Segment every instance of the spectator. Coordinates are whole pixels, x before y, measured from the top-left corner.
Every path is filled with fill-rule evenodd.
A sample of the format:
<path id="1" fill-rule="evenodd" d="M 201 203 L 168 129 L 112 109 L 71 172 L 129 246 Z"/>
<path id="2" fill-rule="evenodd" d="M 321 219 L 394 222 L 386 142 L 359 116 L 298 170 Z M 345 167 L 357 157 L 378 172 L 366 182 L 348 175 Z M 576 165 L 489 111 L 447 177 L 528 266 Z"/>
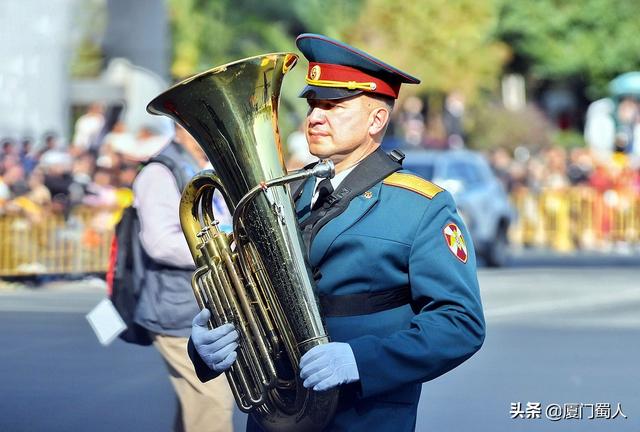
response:
<path id="1" fill-rule="evenodd" d="M 22 167 L 17 161 L 6 167 L 6 170 L 3 176 L 3 180 L 5 184 L 9 190 L 9 199 L 24 194 L 29 190 L 26 178 Z"/>
<path id="2" fill-rule="evenodd" d="M 576 148 L 571 150 L 569 158 L 569 164 L 567 168 L 567 177 L 572 185 L 583 185 L 588 183 L 589 178 L 593 171 L 593 161 L 588 150 L 583 148 Z"/>
<path id="3" fill-rule="evenodd" d="M 186 131 L 179 131 L 174 141 L 162 134 L 162 129 L 150 124 L 141 131 L 140 137 L 147 142 L 133 152 L 133 156 L 144 159 L 144 151 L 148 151 L 147 157 L 157 154 L 172 161 L 178 166 L 182 178 L 178 179 L 166 165 L 154 162 L 148 164 L 140 172 L 134 183 L 135 203 L 141 223 L 140 242 L 145 253 L 145 271 L 140 299 L 135 314 L 135 321 L 151 332 L 154 345 L 164 358 L 172 384 L 177 394 L 180 406 L 175 419 L 175 431 L 230 431 L 232 427 L 233 398 L 224 376 L 205 384 L 198 380 L 187 354 L 187 343 L 192 317 L 198 310 L 191 286 L 191 278 L 194 268 L 193 259 L 180 226 L 179 216 L 180 186 L 185 184 L 206 161 L 204 153 Z"/>
<path id="4" fill-rule="evenodd" d="M 28 181 L 29 191 L 27 194 L 27 198 L 29 199 L 37 205 L 43 208 L 47 206 L 51 203 L 51 194 L 48 188 L 44 184 L 44 175 L 41 169 L 38 168 L 33 171 L 29 177 Z"/>
<path id="5" fill-rule="evenodd" d="M 74 181 L 84 185 L 88 185 L 91 181 L 96 168 L 96 159 L 94 155 L 88 152 L 84 152 L 74 157 L 73 165 L 73 173 Z"/>
<path id="6" fill-rule="evenodd" d="M 568 188 L 569 182 L 567 175 L 566 152 L 563 148 L 555 147 L 546 149 L 543 153 L 544 167 L 545 167 L 546 173 L 543 178 L 542 186 L 547 188 L 556 189 Z"/>
<path id="7" fill-rule="evenodd" d="M 490 164 L 495 174 L 502 183 L 506 191 L 511 191 L 512 187 L 511 182 L 511 175 L 510 171 L 513 161 L 511 156 L 507 150 L 503 148 L 497 148 L 490 153 L 490 159 L 489 157 Z"/>
<path id="8" fill-rule="evenodd" d="M 421 99 L 415 96 L 409 96 L 405 101 L 400 112 L 399 117 L 400 128 L 402 131 L 405 145 L 410 148 L 414 148 L 422 146 L 425 132 L 425 118 L 423 113 L 424 105 Z"/>
<path id="9" fill-rule="evenodd" d="M 98 167 L 95 172 L 93 179 L 87 186 L 86 193 L 83 198 L 82 203 L 94 207 L 111 207 L 115 206 L 117 202 L 116 195 L 116 189 L 113 185 L 112 177 L 113 178 L 112 170 L 104 167 Z"/>
<path id="10" fill-rule="evenodd" d="M 103 109 L 101 105 L 97 103 L 93 103 L 89 107 L 86 113 L 79 117 L 75 124 L 75 129 L 72 144 L 72 150 L 74 154 L 92 151 L 96 151 L 99 146 L 98 140 L 105 121 L 103 113 Z"/>
<path id="11" fill-rule="evenodd" d="M 443 116 L 443 121 L 448 137 L 447 139 L 449 148 L 463 148 L 465 135 L 464 133 L 463 124 L 465 109 L 465 97 L 460 91 L 455 91 L 446 96 L 444 107 Z"/>
<path id="12" fill-rule="evenodd" d="M 5 159 L 6 159 L 11 156 L 15 155 L 15 148 L 14 143 L 12 140 L 8 139 L 4 139 L 1 144 L 0 147 L 0 165 L 4 164 Z"/>
<path id="13" fill-rule="evenodd" d="M 29 176 L 38 164 L 38 160 L 37 156 L 33 154 L 32 141 L 31 137 L 25 137 L 22 142 L 22 144 L 19 155 L 22 166 L 25 172 L 25 175 Z"/>
<path id="14" fill-rule="evenodd" d="M 617 108 L 617 116 L 618 124 L 614 142 L 615 151 L 627 154 L 640 154 L 640 149 L 636 148 L 640 143 L 636 143 L 638 134 L 639 136 L 640 108 L 635 98 L 631 97 L 625 97 L 621 99 Z"/>
<path id="15" fill-rule="evenodd" d="M 70 189 L 73 183 L 72 168 L 72 158 L 68 153 L 54 149 L 55 146 L 43 154 L 41 158 L 41 164 L 44 174 L 44 183 L 51 193 L 52 199 L 52 209 L 56 212 L 62 213 L 67 217 L 71 208 Z"/>
<path id="16" fill-rule="evenodd" d="M 56 133 L 52 131 L 48 131 L 43 136 L 43 145 L 39 152 L 39 158 L 49 151 L 58 149 L 58 137 Z"/>

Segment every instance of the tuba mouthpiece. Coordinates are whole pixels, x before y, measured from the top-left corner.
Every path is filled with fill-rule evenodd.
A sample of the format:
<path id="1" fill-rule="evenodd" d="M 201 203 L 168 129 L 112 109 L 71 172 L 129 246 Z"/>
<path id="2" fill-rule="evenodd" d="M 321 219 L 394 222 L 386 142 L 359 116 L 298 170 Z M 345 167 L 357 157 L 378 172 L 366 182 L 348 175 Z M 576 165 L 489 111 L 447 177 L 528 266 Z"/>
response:
<path id="1" fill-rule="evenodd" d="M 312 169 L 312 175 L 316 177 L 323 178 L 333 178 L 335 175 L 335 166 L 332 160 L 327 159 L 322 161 L 315 165 Z"/>

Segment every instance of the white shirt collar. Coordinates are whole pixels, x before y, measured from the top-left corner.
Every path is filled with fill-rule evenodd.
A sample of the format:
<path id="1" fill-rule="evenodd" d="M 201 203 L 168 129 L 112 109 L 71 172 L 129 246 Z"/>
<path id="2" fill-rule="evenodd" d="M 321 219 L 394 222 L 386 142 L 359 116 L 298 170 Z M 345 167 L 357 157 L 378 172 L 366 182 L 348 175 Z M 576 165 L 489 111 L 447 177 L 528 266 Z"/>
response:
<path id="1" fill-rule="evenodd" d="M 334 177 L 330 179 L 333 188 L 335 191 L 340 184 L 358 164 L 356 164 L 343 171 L 336 173 Z M 314 204 L 317 198 L 318 194 L 318 185 L 323 179 L 316 177 L 314 188 L 314 192 L 312 200 L 312 205 Z"/>

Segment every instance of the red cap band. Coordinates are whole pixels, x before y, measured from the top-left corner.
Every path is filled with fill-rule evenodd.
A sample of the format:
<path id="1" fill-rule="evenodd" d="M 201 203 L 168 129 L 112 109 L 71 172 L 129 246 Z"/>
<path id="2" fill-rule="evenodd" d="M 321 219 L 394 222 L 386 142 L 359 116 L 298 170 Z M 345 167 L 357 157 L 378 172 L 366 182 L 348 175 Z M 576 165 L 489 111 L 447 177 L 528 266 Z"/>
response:
<path id="1" fill-rule="evenodd" d="M 358 69 L 342 65 L 310 62 L 308 72 L 307 79 L 311 81 L 309 84 L 319 86 L 334 87 L 350 89 L 358 89 L 377 94 L 388 96 L 397 99 L 401 84 L 400 82 L 394 83 L 389 83 Z M 364 88 L 360 85 L 365 85 L 370 83 L 373 84 L 372 88 Z"/>

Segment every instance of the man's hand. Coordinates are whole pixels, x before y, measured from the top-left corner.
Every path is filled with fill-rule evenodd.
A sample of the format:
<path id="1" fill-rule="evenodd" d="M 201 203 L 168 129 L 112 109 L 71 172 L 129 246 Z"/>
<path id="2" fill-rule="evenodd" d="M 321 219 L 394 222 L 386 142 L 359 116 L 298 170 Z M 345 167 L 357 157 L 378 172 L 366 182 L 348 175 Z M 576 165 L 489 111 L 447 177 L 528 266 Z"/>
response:
<path id="1" fill-rule="evenodd" d="M 198 353 L 207 366 L 216 372 L 220 373 L 229 369 L 237 357 L 237 351 L 236 353 L 238 334 L 233 324 L 225 324 L 209 331 L 207 324 L 210 317 L 210 311 L 205 308 L 192 320 L 192 331 L 191 338 L 195 348 Z"/>
<path id="2" fill-rule="evenodd" d="M 300 362 L 301 371 L 300 376 L 304 381 L 304 388 L 312 388 L 316 391 L 324 391 L 340 385 L 350 383 L 359 380 L 359 375 L 353 352 L 350 346 L 346 343 L 331 342 L 326 344 L 316 346 L 303 355 Z"/>

